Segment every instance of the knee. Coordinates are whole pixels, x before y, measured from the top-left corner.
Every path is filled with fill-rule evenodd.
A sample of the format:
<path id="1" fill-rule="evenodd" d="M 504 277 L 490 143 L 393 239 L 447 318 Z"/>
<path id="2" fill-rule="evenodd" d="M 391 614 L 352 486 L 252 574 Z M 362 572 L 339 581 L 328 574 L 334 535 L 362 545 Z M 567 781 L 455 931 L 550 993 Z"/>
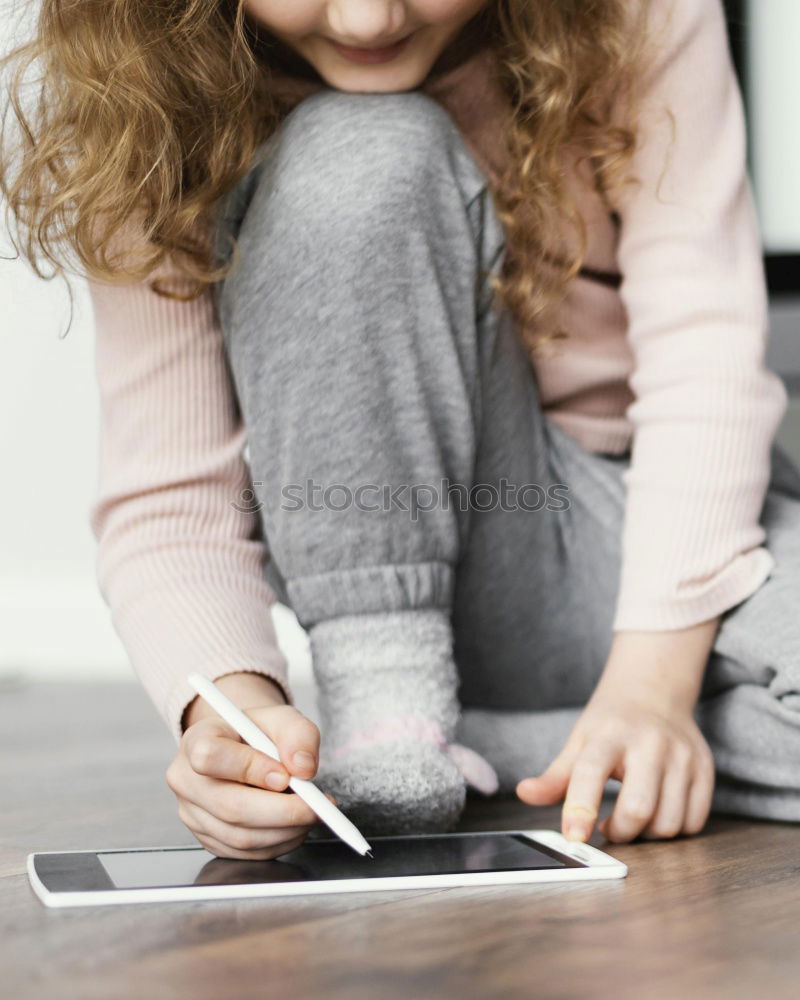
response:
<path id="1" fill-rule="evenodd" d="M 349 232 L 363 220 L 371 225 L 396 217 L 394 210 L 427 193 L 433 176 L 442 176 L 441 163 L 451 159 L 460 137 L 448 113 L 436 101 L 419 91 L 376 94 L 344 92 L 326 88 L 305 99 L 283 120 L 268 170 L 261 177 L 269 189 L 268 200 L 270 213 L 281 212 L 296 225 L 322 223 L 328 232 L 340 217 Z"/>

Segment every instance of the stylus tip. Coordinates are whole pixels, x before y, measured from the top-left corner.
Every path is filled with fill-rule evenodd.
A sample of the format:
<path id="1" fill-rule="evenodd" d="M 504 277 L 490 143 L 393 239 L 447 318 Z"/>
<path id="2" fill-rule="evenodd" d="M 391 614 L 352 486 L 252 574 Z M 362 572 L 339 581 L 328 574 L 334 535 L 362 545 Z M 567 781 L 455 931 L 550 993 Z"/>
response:
<path id="1" fill-rule="evenodd" d="M 374 860 L 374 857 L 371 850 L 367 850 L 365 853 L 366 856 Z"/>

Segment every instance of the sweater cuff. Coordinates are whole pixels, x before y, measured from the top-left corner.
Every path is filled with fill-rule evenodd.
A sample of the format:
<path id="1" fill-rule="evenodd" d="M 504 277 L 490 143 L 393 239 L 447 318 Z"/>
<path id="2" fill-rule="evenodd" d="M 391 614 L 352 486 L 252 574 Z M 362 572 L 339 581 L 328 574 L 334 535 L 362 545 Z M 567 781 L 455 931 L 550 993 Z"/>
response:
<path id="1" fill-rule="evenodd" d="M 765 547 L 759 547 L 737 557 L 722 571 L 709 579 L 696 583 L 691 582 L 677 583 L 666 593 L 662 591 L 649 593 L 639 585 L 620 592 L 612 626 L 613 630 L 655 631 L 683 629 L 717 617 L 749 597 L 767 580 L 775 564 L 772 554 Z"/>
<path id="2" fill-rule="evenodd" d="M 181 737 L 180 724 L 183 711 L 196 694 L 186 680 L 189 673 L 197 672 L 211 680 L 235 672 L 253 672 L 262 674 L 282 686 L 291 705 L 287 663 L 279 647 L 271 613 L 272 595 L 261 580 L 241 582 L 223 576 L 209 584 L 204 580 L 186 580 L 183 585 L 152 588 L 123 596 L 116 591 L 105 597 L 112 610 L 112 623 L 123 644 L 130 662 L 151 700 L 178 743 Z"/>
<path id="3" fill-rule="evenodd" d="M 275 682 L 282 690 L 288 704 L 293 705 L 294 701 L 286 677 L 285 663 L 271 666 L 262 662 L 252 665 L 238 663 L 235 657 L 226 657 L 224 661 L 211 662 L 199 668 L 187 669 L 187 673 L 180 678 L 167 696 L 162 710 L 162 715 L 177 743 L 181 740 L 183 733 L 181 722 L 186 708 L 198 694 L 189 684 L 186 678 L 190 672 L 197 673 L 212 681 L 233 673 L 255 673 Z"/>

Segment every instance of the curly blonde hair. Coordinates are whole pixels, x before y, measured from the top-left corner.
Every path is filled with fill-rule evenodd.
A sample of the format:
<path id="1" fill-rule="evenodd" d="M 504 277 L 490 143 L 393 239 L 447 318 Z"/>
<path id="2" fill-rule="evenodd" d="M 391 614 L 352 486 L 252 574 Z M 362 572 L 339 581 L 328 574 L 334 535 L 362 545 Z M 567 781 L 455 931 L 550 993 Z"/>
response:
<path id="1" fill-rule="evenodd" d="M 154 4 L 131 0 L 42 0 L 35 35 L 0 60 L 0 66 L 16 62 L 8 93 L 22 136 L 16 146 L 0 131 L 0 188 L 14 217 L 25 257 L 41 279 L 64 272 L 62 250 L 74 252 L 90 279 L 120 283 L 146 279 L 169 255 L 194 284 L 184 293 L 152 281 L 152 290 L 171 299 L 190 300 L 227 275 L 238 254 L 221 266 L 213 254 L 212 233 L 221 199 L 250 170 L 256 150 L 276 129 L 287 110 L 270 89 L 269 50 L 240 0 L 179 0 Z M 568 283 L 580 270 L 587 243 L 583 223 L 566 189 L 563 152 L 577 146 L 590 164 L 597 191 L 612 211 L 611 194 L 620 183 L 636 142 L 633 114 L 621 123 L 613 110 L 633 92 L 647 0 L 489 0 L 482 13 L 491 23 L 490 43 L 496 55 L 499 79 L 513 111 L 508 137 L 508 169 L 492 194 L 508 240 L 503 270 L 492 282 L 497 297 L 508 305 L 525 329 L 545 329 L 544 341 L 564 335 L 551 325 Z M 139 264 L 112 255 L 113 236 L 139 214 L 144 245 L 137 248 Z M 34 66 L 40 70 L 35 107 L 25 108 L 26 73 Z M 580 237 L 571 250 L 561 237 L 566 221 Z M 54 265 L 54 275 L 41 272 L 37 255 Z M 18 168 L 12 177 L 12 161 L 18 153 Z"/>

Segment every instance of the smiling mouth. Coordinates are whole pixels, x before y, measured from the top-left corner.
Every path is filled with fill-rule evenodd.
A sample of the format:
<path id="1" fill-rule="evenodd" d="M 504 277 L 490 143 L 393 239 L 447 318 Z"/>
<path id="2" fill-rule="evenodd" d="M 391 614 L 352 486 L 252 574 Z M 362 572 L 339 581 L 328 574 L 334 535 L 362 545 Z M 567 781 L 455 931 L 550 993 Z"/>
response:
<path id="1" fill-rule="evenodd" d="M 335 44 L 340 47 L 347 49 L 354 49 L 358 51 L 383 51 L 394 48 L 403 42 L 405 42 L 410 35 L 407 35 L 393 43 L 382 46 L 349 46 L 336 42 Z"/>
<path id="2" fill-rule="evenodd" d="M 409 39 L 415 33 L 409 30 L 409 33 L 401 38 L 398 38 L 396 42 L 391 42 L 387 45 L 345 45 L 344 42 L 338 42 L 332 38 L 327 39 L 341 49 L 347 49 L 352 52 L 384 52 L 388 49 L 392 49 Z"/>
<path id="3" fill-rule="evenodd" d="M 328 39 L 337 52 L 352 61 L 373 63 L 386 61 L 393 58 L 400 53 L 414 33 L 410 34 L 389 46 L 375 47 L 358 47 L 346 46 L 332 40 Z"/>

